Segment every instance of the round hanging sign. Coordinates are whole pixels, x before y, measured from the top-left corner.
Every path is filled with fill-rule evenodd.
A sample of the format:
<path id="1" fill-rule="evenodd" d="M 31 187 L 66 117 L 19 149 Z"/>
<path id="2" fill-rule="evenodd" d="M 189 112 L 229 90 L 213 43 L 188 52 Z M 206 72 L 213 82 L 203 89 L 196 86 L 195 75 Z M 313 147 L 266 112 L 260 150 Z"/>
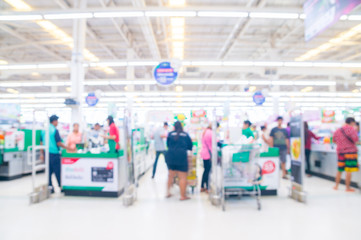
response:
<path id="1" fill-rule="evenodd" d="M 262 105 L 265 101 L 265 97 L 262 93 L 261 91 L 256 91 L 258 92 L 255 92 L 253 96 L 253 100 L 256 105 Z"/>
<path id="2" fill-rule="evenodd" d="M 86 102 L 90 107 L 94 106 L 99 102 L 99 98 L 96 96 L 94 92 L 90 93 L 89 93 L 85 100 L 86 100 Z"/>
<path id="3" fill-rule="evenodd" d="M 167 86 L 173 84 L 176 80 L 178 76 L 178 72 L 172 67 L 170 62 L 162 62 L 154 68 L 154 77 L 157 83 L 161 85 Z"/>

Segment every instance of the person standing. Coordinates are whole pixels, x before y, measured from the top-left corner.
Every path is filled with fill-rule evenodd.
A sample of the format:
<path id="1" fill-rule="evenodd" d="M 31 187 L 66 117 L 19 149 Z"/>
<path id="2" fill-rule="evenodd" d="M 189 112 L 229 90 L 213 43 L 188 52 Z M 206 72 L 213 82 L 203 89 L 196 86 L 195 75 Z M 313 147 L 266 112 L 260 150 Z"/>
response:
<path id="1" fill-rule="evenodd" d="M 107 121 L 107 123 L 109 127 L 109 135 L 102 136 L 106 139 L 107 139 L 111 140 L 115 142 L 115 152 L 118 152 L 120 148 L 119 141 L 120 140 L 119 135 L 119 131 L 117 127 L 114 122 L 114 120 L 112 116 L 108 116 Z"/>
<path id="2" fill-rule="evenodd" d="M 188 161 L 187 150 L 192 150 L 193 145 L 191 139 L 187 133 L 183 131 L 182 123 L 178 121 L 174 123 L 174 130 L 168 134 L 167 140 L 167 144 L 168 150 L 165 155 L 166 159 L 167 166 L 169 171 L 168 177 L 167 192 L 167 198 L 172 196 L 170 192 L 175 176 L 178 176 L 179 180 L 180 192 L 181 196 L 180 201 L 191 199 L 186 195 L 187 179 L 188 165 Z"/>
<path id="3" fill-rule="evenodd" d="M 252 123 L 248 120 L 246 120 L 245 122 L 244 120 L 242 131 L 242 135 L 246 136 L 247 138 L 252 137 L 253 139 L 255 138 L 253 132 L 250 127 L 251 127 Z"/>
<path id="4" fill-rule="evenodd" d="M 212 154 L 212 124 L 210 124 L 205 130 L 203 133 L 202 138 L 202 146 L 200 154 L 203 161 L 204 171 L 202 176 L 201 187 L 201 192 L 208 192 L 209 188 L 209 177 L 211 169 L 212 163 L 212 158 L 211 160 Z M 219 123 L 217 123 L 217 128 L 219 127 Z"/>
<path id="5" fill-rule="evenodd" d="M 60 148 L 64 148 L 68 151 L 74 151 L 75 149 L 76 148 L 69 147 L 63 144 L 58 129 L 56 128 L 58 125 L 58 121 L 59 117 L 55 115 L 53 115 L 48 119 L 50 120 L 49 131 L 49 177 L 48 175 L 49 180 L 48 184 L 51 189 L 51 193 L 54 193 L 54 188 L 52 182 L 52 174 L 54 173 L 58 182 L 59 187 L 61 188 L 61 159 Z M 45 133 L 43 130 L 42 135 L 42 141 L 41 143 L 42 145 L 45 138 Z"/>
<path id="6" fill-rule="evenodd" d="M 270 146 L 275 147 L 279 149 L 279 152 L 282 170 L 283 174 L 282 177 L 287 180 L 286 162 L 287 154 L 289 151 L 289 137 L 288 133 L 286 129 L 282 127 L 283 121 L 283 117 L 279 116 L 277 119 L 277 127 L 273 128 L 270 135 Z"/>
<path id="7" fill-rule="evenodd" d="M 154 145 L 156 153 L 155 160 L 153 166 L 152 179 L 154 179 L 156 171 L 158 160 L 161 154 L 164 156 L 165 156 L 166 147 L 165 146 L 165 139 L 167 138 L 168 132 L 168 123 L 166 122 L 164 122 L 163 127 L 156 130 L 156 131 L 154 134 Z"/>
<path id="8" fill-rule="evenodd" d="M 334 133 L 333 137 L 333 141 L 337 144 L 338 166 L 338 170 L 335 181 L 336 183 L 334 189 L 337 190 L 342 176 L 342 172 L 346 171 L 346 192 L 354 192 L 355 190 L 350 187 L 352 175 L 352 172 L 358 172 L 358 158 L 356 142 L 359 140 L 358 135 L 356 129 L 356 122 L 354 118 L 350 117 L 346 119 L 345 124 Z"/>
<path id="9" fill-rule="evenodd" d="M 66 145 L 70 148 L 75 149 L 72 151 L 68 151 L 66 152 L 72 153 L 76 153 L 76 144 L 80 144 L 82 141 L 82 134 L 79 130 L 79 125 L 78 123 L 74 123 L 73 126 L 73 131 L 69 134 L 67 138 Z"/>
<path id="10" fill-rule="evenodd" d="M 268 152 L 270 144 L 269 134 L 268 136 L 268 134 L 266 125 L 262 126 L 261 127 L 261 134 L 259 139 L 261 146 L 261 152 Z"/>
<path id="11" fill-rule="evenodd" d="M 95 147 L 100 146 L 104 144 L 104 138 L 102 137 L 104 134 L 101 127 L 99 123 L 96 123 L 93 128 L 89 135 L 88 136 L 90 141 L 92 145 L 92 147 Z"/>
<path id="12" fill-rule="evenodd" d="M 318 140 L 321 138 L 319 137 L 317 137 L 313 132 L 309 130 L 309 127 L 307 122 L 304 122 L 305 148 L 306 169 L 306 171 L 305 171 L 308 177 L 311 177 L 311 166 L 310 162 L 311 148 L 311 144 L 312 138 Z"/>

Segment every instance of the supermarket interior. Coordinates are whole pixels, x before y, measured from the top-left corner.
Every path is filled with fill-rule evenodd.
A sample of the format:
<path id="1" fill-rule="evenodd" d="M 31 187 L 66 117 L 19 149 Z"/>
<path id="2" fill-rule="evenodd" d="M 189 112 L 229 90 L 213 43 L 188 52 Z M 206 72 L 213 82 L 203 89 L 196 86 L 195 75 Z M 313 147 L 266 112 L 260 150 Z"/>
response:
<path id="1" fill-rule="evenodd" d="M 361 187 L 361 129 L 361 0 L 0 0 L 0 239 L 159 239 L 282 239 L 360 239 Z"/>

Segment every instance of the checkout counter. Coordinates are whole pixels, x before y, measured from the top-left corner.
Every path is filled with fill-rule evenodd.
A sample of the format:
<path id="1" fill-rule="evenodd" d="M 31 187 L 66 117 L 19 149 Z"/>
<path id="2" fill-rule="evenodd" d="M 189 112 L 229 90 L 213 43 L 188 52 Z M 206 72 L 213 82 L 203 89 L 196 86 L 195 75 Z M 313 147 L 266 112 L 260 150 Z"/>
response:
<path id="1" fill-rule="evenodd" d="M 311 174 L 329 180 L 334 181 L 337 171 L 337 161 L 336 144 L 319 144 L 313 143 L 311 147 L 312 152 L 310 158 L 311 170 Z M 352 179 L 351 186 L 356 187 L 361 187 L 361 172 L 360 171 L 352 173 Z M 358 160 L 360 164 L 361 160 L 361 146 L 358 144 L 358 150 L 359 156 L 358 154 L 359 159 Z M 345 177 L 343 173 L 341 182 L 344 183 Z"/>

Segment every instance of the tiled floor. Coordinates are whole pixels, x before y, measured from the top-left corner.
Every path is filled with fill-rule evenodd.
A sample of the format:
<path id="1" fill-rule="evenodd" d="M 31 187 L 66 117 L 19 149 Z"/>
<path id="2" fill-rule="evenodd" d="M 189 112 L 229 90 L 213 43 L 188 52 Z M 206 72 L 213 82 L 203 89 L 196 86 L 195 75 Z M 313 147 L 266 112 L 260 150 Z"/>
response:
<path id="1" fill-rule="evenodd" d="M 141 180 L 138 195 L 138 200 L 135 205 L 125 208 L 122 204 L 121 199 L 73 197 L 65 197 L 59 194 L 54 195 L 51 199 L 36 205 L 29 206 L 27 194 L 31 191 L 31 178 L 27 177 L 9 182 L 0 182 L 0 240 L 29 239 L 155 239 L 163 240 L 194 239 L 290 239 L 294 240 L 303 239 L 338 239 L 357 240 L 361 239 L 361 192 L 351 193 L 345 193 L 343 185 L 339 191 L 332 190 L 333 183 L 316 178 L 307 179 L 306 186 L 308 193 L 308 203 L 304 204 L 293 201 L 287 197 L 288 182 L 282 181 L 279 196 L 275 197 L 262 197 L 263 208 L 260 212 L 256 210 L 255 200 L 251 199 L 234 200 L 230 201 L 226 213 L 211 205 L 205 194 L 195 194 L 189 202 L 179 202 L 177 195 L 171 199 L 164 199 L 165 193 L 166 171 L 164 163 L 161 163 L 155 180 L 151 180 L 148 172 Z"/>

